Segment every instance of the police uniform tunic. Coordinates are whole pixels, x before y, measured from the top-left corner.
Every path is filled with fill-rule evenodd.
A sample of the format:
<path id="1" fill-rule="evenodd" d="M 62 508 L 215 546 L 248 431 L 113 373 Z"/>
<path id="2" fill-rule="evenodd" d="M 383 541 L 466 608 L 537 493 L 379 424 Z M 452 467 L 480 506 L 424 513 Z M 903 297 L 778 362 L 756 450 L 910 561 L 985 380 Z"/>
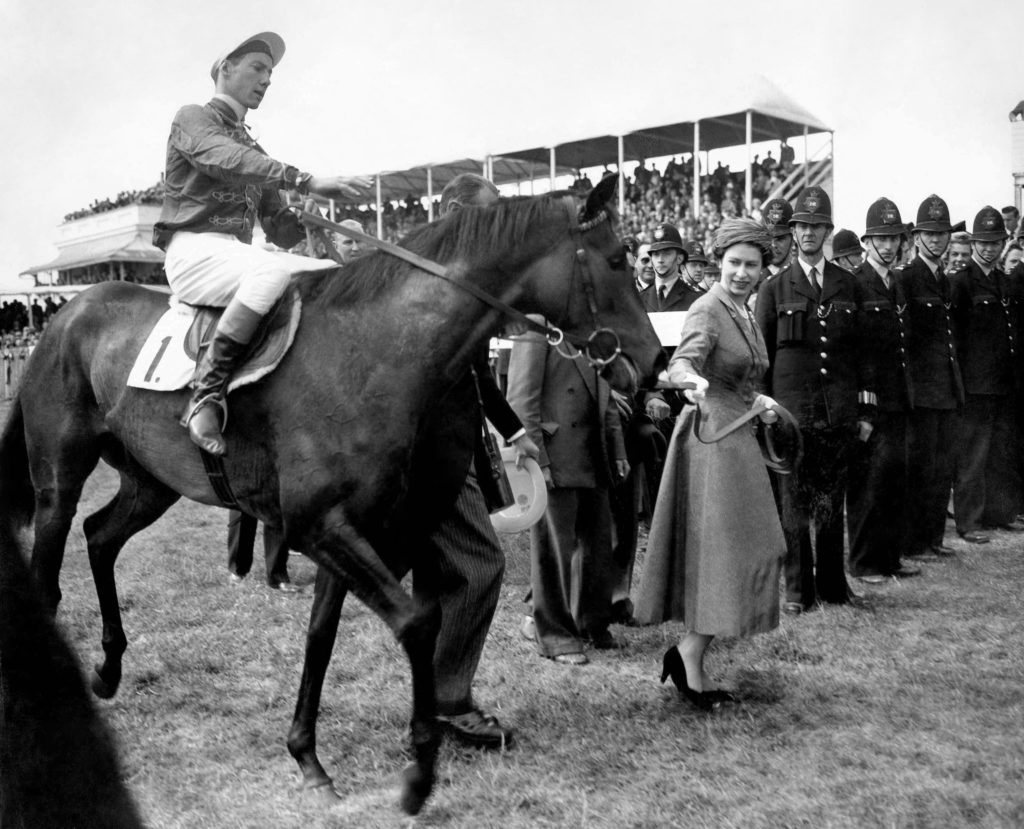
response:
<path id="1" fill-rule="evenodd" d="M 978 531 L 984 526 L 1001 526 L 1011 523 L 1017 514 L 1020 488 L 1013 450 L 1017 443 L 1014 407 L 1018 380 L 1016 365 L 1019 357 L 1018 320 L 1018 299 L 1006 274 L 995 267 L 986 275 L 976 260 L 952 278 L 954 319 L 959 341 L 959 355 L 966 395 L 960 436 L 954 497 L 957 531 L 961 534 Z"/>
<path id="2" fill-rule="evenodd" d="M 957 410 L 963 403 L 964 397 L 953 317 L 954 302 L 949 282 L 940 265 L 934 274 L 928 262 L 917 256 L 899 275 L 907 305 L 909 366 L 914 383 L 913 409 L 910 415 L 909 454 L 909 488 L 908 517 L 910 554 L 927 552 L 930 547 L 941 545 L 946 521 L 946 510 L 953 478 Z"/>
<path id="3" fill-rule="evenodd" d="M 906 297 L 896 271 L 888 270 L 889 287 L 871 263 L 866 261 L 854 274 L 862 292 L 860 327 L 865 345 L 871 349 L 877 405 L 871 437 L 852 465 L 848 494 L 849 570 L 853 576 L 892 575 L 900 570 L 900 557 L 907 540 L 906 512 L 908 461 L 908 416 L 913 404 L 914 392 L 908 362 L 908 315 Z"/>
<path id="4" fill-rule="evenodd" d="M 810 607 L 816 599 L 842 604 L 851 597 L 844 571 L 843 503 L 849 459 L 860 418 L 858 395 L 862 389 L 865 403 L 869 403 L 870 369 L 858 330 L 860 291 L 852 275 L 823 260 L 816 266 L 822 277 L 820 299 L 798 259 L 759 289 L 755 316 L 764 334 L 771 365 L 766 377 L 767 392 L 796 416 L 804 436 L 804 459 L 795 474 L 777 478 L 781 515 L 787 547 L 785 566 L 787 602 Z M 817 528 L 816 565 L 812 551 L 810 527 L 812 517 Z"/>

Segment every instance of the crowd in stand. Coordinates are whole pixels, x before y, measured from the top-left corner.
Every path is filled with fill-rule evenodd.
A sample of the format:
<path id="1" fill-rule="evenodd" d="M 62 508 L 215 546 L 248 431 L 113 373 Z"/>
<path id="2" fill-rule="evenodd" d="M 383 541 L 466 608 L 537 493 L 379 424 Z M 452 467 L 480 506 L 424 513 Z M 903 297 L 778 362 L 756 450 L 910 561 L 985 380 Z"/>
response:
<path id="1" fill-rule="evenodd" d="M 121 191 L 113 199 L 107 198 L 93 201 L 88 207 L 64 215 L 64 223 L 84 218 L 93 215 L 113 210 L 133 204 L 141 204 L 158 205 L 162 204 L 164 188 L 162 181 L 144 190 Z"/>
<path id="2" fill-rule="evenodd" d="M 5 301 L 0 304 L 0 346 L 2 346 L 2 369 L 0 369 L 0 399 L 10 399 L 16 391 L 26 362 L 34 347 L 43 328 L 45 328 L 49 320 L 66 302 L 65 297 L 58 297 L 56 301 L 48 295 L 42 304 L 36 301 L 29 306 L 19 300 Z"/>

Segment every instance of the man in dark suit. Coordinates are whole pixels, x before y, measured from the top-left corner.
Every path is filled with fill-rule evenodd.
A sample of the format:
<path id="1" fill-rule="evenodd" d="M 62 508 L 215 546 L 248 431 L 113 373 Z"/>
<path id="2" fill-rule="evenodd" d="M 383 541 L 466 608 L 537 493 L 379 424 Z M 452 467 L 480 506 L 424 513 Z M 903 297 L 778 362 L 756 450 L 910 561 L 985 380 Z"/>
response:
<path id="1" fill-rule="evenodd" d="M 996 264 L 1007 236 L 1002 215 L 989 205 L 978 213 L 973 223 L 971 262 L 951 279 L 953 304 L 965 398 L 959 436 L 954 497 L 957 532 L 966 540 L 981 541 L 983 527 L 1022 531 L 1024 526 L 1015 520 L 1021 495 L 1014 449 L 1018 441 L 1015 417 L 1017 398 L 1019 348 L 1017 291 Z"/>
<path id="2" fill-rule="evenodd" d="M 246 577 L 252 566 L 256 533 L 258 523 L 256 519 L 237 510 L 229 510 L 228 531 L 228 566 L 231 584 L 238 584 Z M 298 592 L 299 588 L 291 583 L 287 569 L 289 550 L 279 530 L 264 524 L 264 552 L 266 568 L 266 578 L 268 587 L 285 592 Z"/>
<path id="3" fill-rule="evenodd" d="M 430 437 L 423 441 L 425 455 L 414 460 L 414 468 L 431 470 L 456 463 L 468 465 L 455 471 L 464 481 L 453 504 L 429 539 L 430 549 L 417 558 L 413 571 L 413 593 L 420 601 L 441 605 L 441 623 L 434 656 L 438 717 L 446 733 L 462 742 L 491 749 L 511 744 L 512 731 L 481 711 L 474 703 L 471 686 L 498 600 L 505 563 L 504 554 L 493 529 L 477 476 L 486 474 L 487 466 L 481 438 L 485 415 L 504 438 L 514 445 L 519 456 L 539 457 L 539 450 L 499 391 L 488 366 L 486 343 L 471 370 L 450 393 L 459 399 L 473 428 L 466 428 L 464 423 L 430 421 L 425 427 Z M 496 187 L 480 176 L 465 173 L 452 180 L 441 194 L 442 215 L 467 206 L 485 207 L 498 199 Z"/>
<path id="4" fill-rule="evenodd" d="M 618 645 L 608 629 L 614 580 L 609 489 L 615 481 L 624 479 L 629 471 L 617 408 L 607 383 L 582 359 L 566 359 L 540 335 L 530 332 L 514 340 L 509 375 L 509 402 L 541 450 L 540 464 L 548 485 L 548 506 L 545 518 L 531 529 L 531 584 L 536 642 L 541 655 L 565 665 L 586 665 L 585 645 L 608 649 Z"/>
<path id="5" fill-rule="evenodd" d="M 849 461 L 857 440 L 866 441 L 871 433 L 870 414 L 876 401 L 871 387 L 870 366 L 858 327 L 861 294 L 852 275 L 823 260 L 823 243 L 833 226 L 830 199 L 822 187 L 809 187 L 799 194 L 790 224 L 799 250 L 798 259 L 787 269 L 760 286 L 755 316 L 765 337 L 771 365 L 766 376 L 766 393 L 795 414 L 804 436 L 804 458 L 794 474 L 778 477 L 780 509 L 787 549 L 785 564 L 786 598 L 783 611 L 795 615 L 812 608 L 817 600 L 839 604 L 852 601 L 844 570 L 843 504 Z M 812 553 L 811 525 L 816 529 L 816 544 Z"/>
<path id="6" fill-rule="evenodd" d="M 643 292 L 641 296 L 647 312 L 668 311 L 685 311 L 704 291 L 695 289 L 688 279 L 683 278 L 681 271 L 687 260 L 687 254 L 678 230 L 673 224 L 665 223 L 657 226 L 653 234 L 653 240 L 648 248 L 655 274 L 655 281 L 649 290 Z"/>
<path id="7" fill-rule="evenodd" d="M 865 232 L 861 239 L 866 246 L 867 259 L 853 272 L 862 292 L 860 327 L 863 342 L 872 350 L 877 408 L 870 439 L 852 463 L 847 498 L 847 515 L 849 534 L 849 574 L 867 584 L 884 584 L 892 578 L 918 575 L 921 568 L 900 563 L 907 539 L 906 515 L 907 491 L 907 418 L 914 399 L 907 358 L 907 322 L 906 299 L 894 268 L 900 259 L 905 230 L 897 206 L 887 198 L 879 198 L 868 208 Z"/>
<path id="8" fill-rule="evenodd" d="M 920 203 L 914 228 L 914 237 L 918 254 L 899 275 L 907 304 L 909 365 L 914 386 L 914 404 L 909 423 L 909 490 L 908 515 L 911 534 L 908 553 L 924 560 L 955 555 L 954 551 L 943 543 L 948 502 L 953 480 L 954 448 L 959 438 L 956 428 L 958 408 L 963 405 L 964 397 L 953 318 L 953 300 L 950 283 L 940 262 L 949 244 L 952 230 L 948 207 L 943 199 L 933 194 Z M 988 540 L 979 533 L 970 537 L 976 543 Z"/>

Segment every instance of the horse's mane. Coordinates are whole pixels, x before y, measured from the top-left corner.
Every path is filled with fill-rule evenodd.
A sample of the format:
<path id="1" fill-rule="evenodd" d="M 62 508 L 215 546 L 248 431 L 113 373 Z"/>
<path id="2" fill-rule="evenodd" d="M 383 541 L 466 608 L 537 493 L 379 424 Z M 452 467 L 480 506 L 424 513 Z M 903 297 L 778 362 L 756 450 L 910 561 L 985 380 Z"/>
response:
<path id="1" fill-rule="evenodd" d="M 400 246 L 440 264 L 463 260 L 476 271 L 513 271 L 540 250 L 550 247 L 558 236 L 568 229 L 568 217 L 564 227 L 550 221 L 552 209 L 566 191 L 558 191 L 539 197 L 517 197 L 505 198 L 488 207 L 464 207 L 434 222 L 413 230 L 400 242 Z M 319 305 L 331 307 L 372 299 L 388 292 L 411 266 L 398 258 L 375 250 L 338 271 L 322 271 L 304 275 L 297 282 L 304 299 L 315 299 Z"/>

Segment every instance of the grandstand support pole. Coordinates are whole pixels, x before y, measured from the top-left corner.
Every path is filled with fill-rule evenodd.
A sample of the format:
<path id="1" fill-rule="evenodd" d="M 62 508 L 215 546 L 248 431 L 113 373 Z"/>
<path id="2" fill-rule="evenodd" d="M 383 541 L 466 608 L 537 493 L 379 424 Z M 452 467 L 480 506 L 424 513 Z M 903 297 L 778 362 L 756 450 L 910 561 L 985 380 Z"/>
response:
<path id="1" fill-rule="evenodd" d="M 426 169 L 427 175 L 428 220 L 429 221 L 433 221 L 434 217 L 433 212 L 433 189 L 432 166 L 428 165 Z"/>
<path id="2" fill-rule="evenodd" d="M 624 137 L 620 134 L 617 138 L 618 194 L 618 211 L 621 220 L 625 215 L 625 180 L 623 167 L 624 163 Z"/>
<path id="3" fill-rule="evenodd" d="M 700 215 L 700 161 L 699 157 L 700 147 L 700 122 L 695 120 L 693 131 L 693 220 L 696 221 Z"/>
<path id="4" fill-rule="evenodd" d="M 381 175 L 378 173 L 376 177 L 376 202 L 377 224 L 377 235 L 378 239 L 384 239 L 383 228 L 382 190 L 382 184 Z"/>
<path id="5" fill-rule="evenodd" d="M 336 208 L 335 201 L 333 198 L 328 200 L 328 205 L 330 220 L 336 222 Z"/>
<path id="6" fill-rule="evenodd" d="M 555 191 L 556 169 L 556 148 L 551 146 L 549 155 L 550 161 L 550 190 Z"/>
<path id="7" fill-rule="evenodd" d="M 745 202 L 747 214 L 749 217 L 752 207 L 752 110 L 748 109 L 745 115 L 745 137 L 747 156 L 746 162 L 745 185 Z"/>
<path id="8" fill-rule="evenodd" d="M 809 175 L 809 171 L 808 169 L 810 165 L 807 163 L 809 159 L 808 138 L 809 129 L 807 125 L 804 125 L 803 133 L 804 145 L 804 162 L 803 166 L 804 172 L 804 187 L 808 187 Z"/>

